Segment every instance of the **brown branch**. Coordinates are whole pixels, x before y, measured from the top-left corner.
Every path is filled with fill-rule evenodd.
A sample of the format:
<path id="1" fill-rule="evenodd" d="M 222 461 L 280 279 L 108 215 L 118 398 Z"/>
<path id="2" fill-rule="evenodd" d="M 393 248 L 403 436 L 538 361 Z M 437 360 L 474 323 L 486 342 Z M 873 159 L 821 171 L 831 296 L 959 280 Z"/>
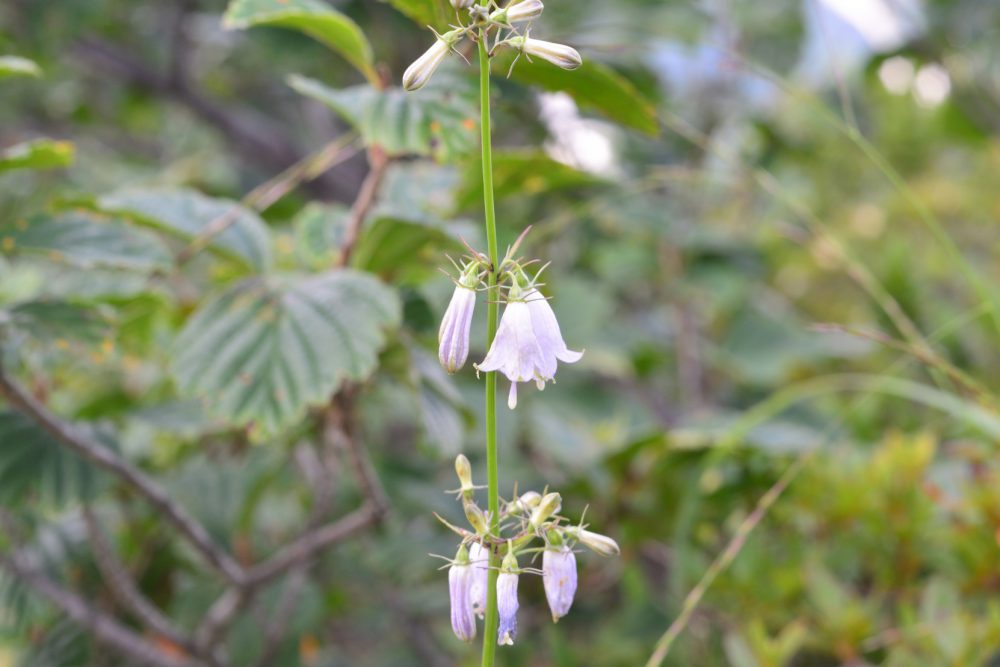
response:
<path id="1" fill-rule="evenodd" d="M 313 560 L 321 551 L 352 536 L 377 520 L 381 513 L 367 502 L 349 514 L 333 522 L 319 528 L 308 531 L 293 542 L 282 548 L 267 560 L 249 569 L 247 573 L 247 584 L 256 587 L 269 582 L 295 567 Z"/>
<path id="2" fill-rule="evenodd" d="M 104 580 L 119 603 L 132 611 L 146 627 L 173 643 L 193 652 L 193 643 L 173 626 L 172 622 L 143 595 L 125 566 L 119 559 L 90 507 L 84 507 L 83 514 L 89 540 L 94 551 L 96 564 Z"/>
<path id="3" fill-rule="evenodd" d="M 113 452 L 88 436 L 72 425 L 63 421 L 50 412 L 44 405 L 13 382 L 0 365 L 0 394 L 16 409 L 32 419 L 59 442 L 97 466 L 113 474 L 143 497 L 164 516 L 209 564 L 231 582 L 242 583 L 245 574 L 243 568 L 228 554 L 215 544 L 205 528 L 169 497 L 165 491 L 149 477 Z"/>
<path id="4" fill-rule="evenodd" d="M 85 600 L 56 583 L 28 563 L 26 557 L 16 555 L 0 555 L 0 567 L 61 609 L 70 619 L 90 631 L 98 641 L 114 649 L 131 660 L 150 667 L 206 667 L 203 663 L 193 659 L 177 658 L 164 652 L 114 619 L 88 604 Z"/>
<path id="5" fill-rule="evenodd" d="M 338 395 L 334 397 L 324 414 L 324 439 L 345 454 L 362 493 L 379 515 L 375 518 L 380 520 L 389 509 L 388 498 L 376 472 L 366 449 L 355 437 L 350 415 L 353 409 L 354 385 L 344 387 Z"/>
<path id="6" fill-rule="evenodd" d="M 341 247 L 341 252 L 336 265 L 341 266 L 347 265 L 356 244 L 365 219 L 375 202 L 376 197 L 390 162 L 389 158 L 378 145 L 369 148 L 369 171 L 361 185 L 350 211 L 344 241 Z"/>
<path id="7" fill-rule="evenodd" d="M 199 652 L 212 656 L 218 662 L 221 658 L 217 655 L 218 647 L 230 622 L 234 619 L 237 613 L 243 609 L 249 600 L 250 592 L 244 587 L 238 587 L 234 586 L 227 589 L 211 606 L 199 626 L 195 640 L 195 646 Z"/>
<path id="8" fill-rule="evenodd" d="M 264 632 L 264 647 L 256 667 L 269 667 L 277 656 L 278 649 L 286 633 L 292 618 L 295 606 L 308 580 L 306 566 L 292 572 L 286 584 L 281 597 L 271 621 L 267 626 Z"/>

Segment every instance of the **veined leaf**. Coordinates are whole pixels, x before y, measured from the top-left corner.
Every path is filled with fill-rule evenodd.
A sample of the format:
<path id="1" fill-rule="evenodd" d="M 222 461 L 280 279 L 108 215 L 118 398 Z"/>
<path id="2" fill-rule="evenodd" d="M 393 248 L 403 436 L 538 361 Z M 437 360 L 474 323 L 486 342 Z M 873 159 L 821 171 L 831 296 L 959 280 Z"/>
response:
<path id="1" fill-rule="evenodd" d="M 183 188 L 173 189 L 154 189 L 125 190 L 101 197 L 97 202 L 102 210 L 126 216 L 141 224 L 145 224 L 172 235 L 189 241 L 197 237 L 219 220 L 232 219 L 232 224 L 211 239 L 207 248 L 240 263 L 251 270 L 266 271 L 272 266 L 272 253 L 266 225 L 258 215 L 235 201 L 209 197 L 197 191 Z"/>
<path id="2" fill-rule="evenodd" d="M 585 59 L 583 65 L 575 70 L 567 71 L 539 59 L 531 62 L 522 57 L 513 68 L 511 78 L 519 82 L 540 87 L 549 91 L 559 91 L 567 93 L 583 108 L 595 111 L 618 123 L 651 135 L 659 134 L 655 108 L 635 87 L 632 83 L 609 67 L 589 59 Z M 511 58 L 499 58 L 496 72 L 506 73 L 510 66 Z"/>
<path id="3" fill-rule="evenodd" d="M 111 268 L 145 272 L 169 267 L 171 256 L 165 245 L 155 235 L 118 220 L 105 218 L 88 212 L 72 211 L 56 215 L 41 215 L 0 226 L 0 248 L 4 254 L 41 254 L 50 259 L 87 268 Z"/>
<path id="4" fill-rule="evenodd" d="M 494 191 L 497 199 L 520 194 L 531 196 L 554 191 L 607 183 L 599 178 L 556 161 L 539 151 L 525 151 L 517 150 L 494 153 Z M 456 208 L 460 211 L 475 206 L 482 198 L 482 181 L 478 161 L 474 168 L 467 169 L 455 201 Z"/>
<path id="5" fill-rule="evenodd" d="M 208 411 L 236 425 L 253 424 L 255 435 L 269 435 L 290 425 L 303 414 L 307 406 L 324 402 L 347 379 L 363 379 L 375 369 L 378 353 L 385 341 L 384 330 L 399 323 L 400 306 L 396 293 L 370 275 L 350 270 L 340 270 L 303 278 L 280 277 L 246 279 L 200 307 L 177 339 L 171 367 L 183 394 L 202 398 Z"/>
<path id="6" fill-rule="evenodd" d="M 231 0 L 223 19 L 223 25 L 228 29 L 245 29 L 256 26 L 272 26 L 298 30 L 310 36 L 336 51 L 362 72 L 369 81 L 378 81 L 374 70 L 372 49 L 360 27 L 351 19 L 319 0 Z"/>
<path id="7" fill-rule="evenodd" d="M 346 235 L 349 210 L 346 206 L 337 204 L 329 205 L 314 202 L 308 205 L 297 214 L 293 221 L 296 257 L 306 267 L 317 270 L 330 267 L 339 255 L 340 249 Z"/>
<path id="8" fill-rule="evenodd" d="M 0 171 L 19 169 L 48 169 L 64 167 L 72 163 L 74 156 L 74 145 L 69 142 L 46 139 L 39 139 L 13 145 L 0 152 Z"/>
<path id="9" fill-rule="evenodd" d="M 454 20 L 455 12 L 445 0 L 384 0 L 422 27 L 430 26 L 441 29 L 447 26 L 448 22 Z"/>
<path id="10" fill-rule="evenodd" d="M 445 229 L 418 222 L 390 217 L 377 218 L 365 230 L 353 252 L 352 262 L 355 267 L 377 274 L 383 278 L 399 284 L 416 284 L 435 272 L 446 252 L 462 253 L 462 245 L 459 239 L 447 233 Z"/>
<path id="11" fill-rule="evenodd" d="M 107 337 L 110 332 L 110 318 L 106 309 L 98 307 L 89 307 L 65 301 L 51 300 L 39 300 L 19 303 L 9 308 L 6 313 L 10 326 L 24 333 L 32 339 L 57 343 L 69 340 L 82 340 L 90 342 L 98 342 Z"/>
<path id="12" fill-rule="evenodd" d="M 0 503 L 13 506 L 29 497 L 40 497 L 47 502 L 61 504 L 69 500 L 92 498 L 98 489 L 99 471 L 86 461 L 61 445 L 32 421 L 19 413 L 10 411 L 0 411 L 0 472 Z"/>
<path id="13" fill-rule="evenodd" d="M 424 155 L 433 154 L 442 159 L 449 159 L 468 152 L 475 147 L 478 136 L 474 95 L 470 95 L 471 89 L 461 81 L 456 80 L 454 85 L 444 85 L 444 81 L 434 81 L 417 95 L 407 93 L 400 88 L 378 90 L 368 84 L 337 90 L 328 87 L 318 81 L 293 74 L 289 79 L 289 85 L 298 92 L 328 105 L 359 131 L 368 145 L 378 145 L 390 155 Z M 457 77 L 444 77 L 451 81 Z"/>
<path id="14" fill-rule="evenodd" d="M 42 73 L 41 69 L 35 62 L 28 59 L 16 56 L 0 56 L 0 79 L 18 76 L 25 76 L 40 77 Z"/>

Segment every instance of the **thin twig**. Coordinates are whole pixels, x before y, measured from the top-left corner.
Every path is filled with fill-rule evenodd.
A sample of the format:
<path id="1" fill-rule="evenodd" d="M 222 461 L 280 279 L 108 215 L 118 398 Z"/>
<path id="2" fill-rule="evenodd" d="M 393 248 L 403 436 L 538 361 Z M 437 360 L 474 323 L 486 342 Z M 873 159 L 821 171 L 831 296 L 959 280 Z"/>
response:
<path id="1" fill-rule="evenodd" d="M 375 202 L 377 194 L 390 162 L 389 158 L 378 145 L 369 148 L 369 160 L 370 168 L 360 188 L 350 211 L 344 240 L 336 266 L 346 266 L 357 242 L 361 228 L 368 213 Z"/>
<path id="2" fill-rule="evenodd" d="M 256 667 L 269 667 L 277 656 L 278 650 L 290 624 L 298 600 L 308 580 L 307 568 L 303 567 L 293 571 L 289 577 L 271 620 L 264 632 L 264 647 Z"/>
<path id="3" fill-rule="evenodd" d="M 150 667 L 207 667 L 204 663 L 190 658 L 178 658 L 164 652 L 114 619 L 87 603 L 83 598 L 64 588 L 36 569 L 21 554 L 0 555 L 0 567 L 58 607 L 73 621 L 90 631 L 98 641 L 110 647 L 131 660 Z"/>
<path id="4" fill-rule="evenodd" d="M 135 613 L 143 625 L 171 642 L 193 652 L 193 643 L 178 630 L 174 626 L 170 620 L 143 595 L 125 566 L 119 559 L 90 507 L 84 507 L 83 514 L 89 540 L 94 552 L 97 567 L 114 596 L 121 604 Z"/>
<path id="5" fill-rule="evenodd" d="M 244 608 L 248 601 L 249 594 L 246 588 L 234 586 L 227 589 L 212 605 L 199 625 L 195 640 L 195 645 L 199 652 L 213 656 L 214 660 L 219 661 L 218 648 L 231 621 L 235 618 L 236 614 Z"/>
<path id="6" fill-rule="evenodd" d="M 112 473 L 150 502 L 204 558 L 211 565 L 231 583 L 241 583 L 244 578 L 244 570 L 231 556 L 215 544 L 205 528 L 176 503 L 167 494 L 156 482 L 108 448 L 100 444 L 69 423 L 64 422 L 53 414 L 40 402 L 11 380 L 0 364 L 0 394 L 16 409 L 32 419 L 59 442 L 99 467 Z"/>

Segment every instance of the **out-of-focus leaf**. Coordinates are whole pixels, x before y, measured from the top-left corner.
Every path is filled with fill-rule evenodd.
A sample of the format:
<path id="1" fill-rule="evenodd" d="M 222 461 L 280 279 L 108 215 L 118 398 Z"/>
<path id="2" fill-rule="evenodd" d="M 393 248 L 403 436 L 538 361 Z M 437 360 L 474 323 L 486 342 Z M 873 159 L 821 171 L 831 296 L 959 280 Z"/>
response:
<path id="1" fill-rule="evenodd" d="M 72 499 L 87 499 L 93 497 L 98 488 L 98 471 L 90 464 L 57 442 L 31 420 L 17 412 L 0 411 L 0 478 L 0 502 L 6 505 L 16 505 L 29 497 L 39 497 L 58 506 Z"/>
<path id="2" fill-rule="evenodd" d="M 39 139 L 16 144 L 0 152 L 0 171 L 19 169 L 51 169 L 65 167 L 72 163 L 74 156 L 74 146 L 70 142 L 47 139 Z"/>
<path id="3" fill-rule="evenodd" d="M 477 132 L 475 97 L 468 85 L 457 77 L 446 77 L 444 72 L 440 72 L 442 81 L 434 81 L 417 94 L 407 93 L 400 88 L 376 89 L 369 85 L 359 85 L 339 90 L 330 88 L 316 80 L 296 75 L 289 77 L 289 85 L 299 93 L 322 102 L 330 107 L 359 131 L 368 145 L 378 145 L 390 155 L 434 155 L 442 159 L 448 159 L 468 153 L 476 144 Z M 444 78 L 455 82 L 445 84 Z"/>
<path id="4" fill-rule="evenodd" d="M 632 83 L 609 67 L 585 57 L 583 66 L 575 70 L 567 71 L 539 59 L 529 63 L 526 58 L 520 58 L 514 67 L 511 78 L 519 82 L 540 87 L 549 91 L 567 93 L 583 108 L 595 111 L 620 124 L 651 135 L 659 134 L 655 108 L 635 87 Z M 507 73 L 511 61 L 510 56 L 498 59 L 497 72 Z"/>
<path id="5" fill-rule="evenodd" d="M 384 0 L 422 27 L 429 26 L 440 28 L 447 25 L 454 17 L 454 11 L 445 0 Z"/>
<path id="6" fill-rule="evenodd" d="M 40 254 L 52 260 L 87 268 L 111 268 L 147 272 L 168 267 L 171 259 L 168 249 L 155 235 L 118 220 L 107 218 L 87 212 L 72 211 L 55 215 L 41 215 L 0 226 L 0 247 L 4 254 Z"/>
<path id="7" fill-rule="evenodd" d="M 444 454 L 452 457 L 461 451 L 466 427 L 471 426 L 472 415 L 460 395 L 435 357 L 422 350 L 414 348 L 411 352 L 414 371 L 417 377 L 417 389 L 421 416 L 427 439 Z"/>
<path id="8" fill-rule="evenodd" d="M 306 267 L 312 269 L 321 269 L 330 267 L 339 254 L 339 250 L 345 238 L 349 209 L 342 205 L 328 205 L 312 202 L 300 211 L 293 221 L 296 257 Z"/>
<path id="9" fill-rule="evenodd" d="M 372 49 L 360 27 L 351 19 L 320 0 L 231 0 L 223 19 L 223 25 L 228 29 L 245 29 L 256 26 L 272 26 L 298 30 L 310 36 L 336 51 L 357 68 L 371 81 L 378 80 L 373 65 Z"/>
<path id="10" fill-rule="evenodd" d="M 235 425 L 253 424 L 255 435 L 272 434 L 292 424 L 309 406 L 323 401 L 346 379 L 363 379 L 375 369 L 378 352 L 385 341 L 384 330 L 400 321 L 400 304 L 395 293 L 373 277 L 353 270 L 341 270 L 304 278 L 279 277 L 250 279 L 240 283 L 203 305 L 185 326 L 174 346 L 172 369 L 182 393 L 201 398 L 209 411 Z"/>
<path id="11" fill-rule="evenodd" d="M 197 191 L 180 188 L 176 189 L 136 189 L 119 191 L 99 198 L 98 204 L 103 210 L 127 216 L 139 223 L 148 225 L 184 240 L 190 240 L 204 233 L 216 220 L 236 216 L 226 229 L 212 238 L 208 248 L 255 271 L 266 271 L 272 266 L 272 253 L 266 225 L 257 214 L 235 201 L 209 197 Z"/>
<path id="12" fill-rule="evenodd" d="M 552 159 L 540 151 L 515 151 L 494 152 L 494 190 L 497 199 L 517 195 L 533 196 L 557 190 L 603 184 L 603 180 Z M 460 189 L 456 196 L 456 210 L 470 209 L 482 200 L 482 178 L 477 161 L 476 166 L 466 169 Z"/>
<path id="13" fill-rule="evenodd" d="M 19 303 L 7 311 L 10 325 L 34 340 L 59 343 L 69 340 L 82 340 L 90 342 L 97 342 L 107 337 L 110 323 L 106 309 L 85 306 L 64 301 L 46 300 Z"/>
<path id="14" fill-rule="evenodd" d="M 0 56 L 0 79 L 19 76 L 26 76 L 39 77 L 43 74 L 41 68 L 33 61 L 22 57 L 14 56 Z"/>
<path id="15" fill-rule="evenodd" d="M 446 252 L 461 252 L 462 245 L 458 239 L 439 227 L 393 218 L 380 218 L 366 228 L 353 253 L 352 262 L 355 267 L 380 275 L 384 279 L 400 284 L 414 284 L 426 279 L 441 264 Z"/>

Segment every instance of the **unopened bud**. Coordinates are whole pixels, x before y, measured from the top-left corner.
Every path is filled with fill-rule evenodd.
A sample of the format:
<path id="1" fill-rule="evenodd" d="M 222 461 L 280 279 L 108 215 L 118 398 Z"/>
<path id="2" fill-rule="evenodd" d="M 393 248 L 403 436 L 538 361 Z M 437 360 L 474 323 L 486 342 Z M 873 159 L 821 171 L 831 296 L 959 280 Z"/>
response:
<path id="1" fill-rule="evenodd" d="M 607 536 L 582 529 L 573 528 L 566 531 L 575 536 L 580 542 L 599 555 L 610 557 L 620 555 L 620 550 L 619 546 L 615 540 Z"/>
<path id="2" fill-rule="evenodd" d="M 529 491 L 516 498 L 511 504 L 511 511 L 518 514 L 527 514 L 540 504 L 542 497 L 537 491 Z"/>
<path id="3" fill-rule="evenodd" d="M 536 56 L 546 60 L 555 65 L 564 69 L 572 70 L 582 66 L 582 58 L 577 50 L 566 45 L 520 36 L 516 36 L 506 40 L 507 44 L 529 56 Z"/>
<path id="4" fill-rule="evenodd" d="M 455 560 L 449 570 L 449 586 L 451 609 L 451 619 L 453 631 L 459 639 L 469 642 L 475 638 L 476 632 L 476 623 L 471 598 L 471 592 L 474 575 L 473 569 L 470 565 L 468 553 L 463 543 L 458 550 Z"/>
<path id="5" fill-rule="evenodd" d="M 530 524 L 537 529 L 554 514 L 558 512 L 561 508 L 561 497 L 559 493 L 553 492 L 545 495 L 531 513 Z"/>
<path id="6" fill-rule="evenodd" d="M 404 73 L 402 81 L 404 90 L 413 91 L 422 87 L 428 82 L 447 54 L 462 37 L 465 32 L 461 29 L 456 29 L 438 37 L 434 44 L 423 54 L 409 66 Z"/>
<path id="7" fill-rule="evenodd" d="M 536 18 L 542 14 L 544 6 L 541 0 L 523 0 L 523 1 L 495 11 L 489 17 L 490 21 L 506 26 L 509 26 L 515 23 L 527 21 Z"/>
<path id="8" fill-rule="evenodd" d="M 472 478 L 471 464 L 465 455 L 460 454 L 456 457 L 455 464 L 455 470 L 460 482 L 462 494 L 464 498 L 471 500 L 474 489 Z"/>
<path id="9" fill-rule="evenodd" d="M 464 507 L 466 518 L 469 523 L 478 535 L 484 535 L 488 533 L 488 524 L 485 513 L 474 502 L 465 502 Z"/>
<path id="10" fill-rule="evenodd" d="M 474 0 L 450 0 L 450 3 L 453 8 L 457 10 L 467 9 L 474 4 Z"/>
<path id="11" fill-rule="evenodd" d="M 510 550 L 503 560 L 500 573 L 497 578 L 497 607 L 499 619 L 497 641 L 499 645 L 513 645 L 517 627 L 516 616 L 519 606 L 517 597 L 518 581 L 518 564 L 513 554 Z"/>

